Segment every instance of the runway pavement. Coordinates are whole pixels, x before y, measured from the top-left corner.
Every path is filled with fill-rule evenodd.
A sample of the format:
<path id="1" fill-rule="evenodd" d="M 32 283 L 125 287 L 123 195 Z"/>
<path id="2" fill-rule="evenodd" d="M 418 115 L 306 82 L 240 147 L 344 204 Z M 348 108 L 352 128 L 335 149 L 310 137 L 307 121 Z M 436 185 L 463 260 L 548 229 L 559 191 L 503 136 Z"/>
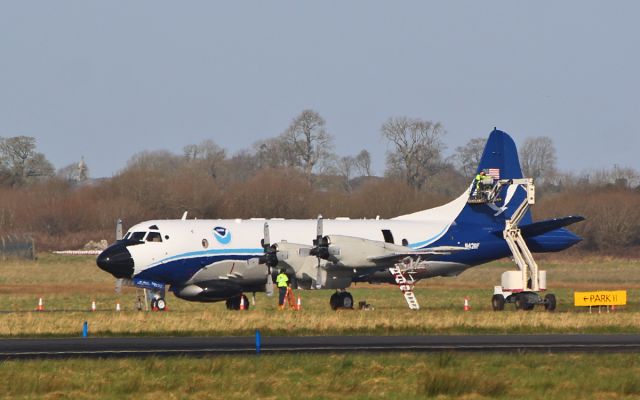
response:
<path id="1" fill-rule="evenodd" d="M 260 341 L 260 354 L 290 352 L 303 353 L 373 351 L 377 352 L 388 351 L 427 352 L 450 351 L 501 352 L 535 351 L 542 352 L 640 352 L 640 335 L 449 335 L 427 336 L 326 336 L 262 337 Z M 16 339 L 0 339 L 0 359 L 92 357 L 130 357 L 184 355 L 256 354 L 256 337 L 143 337 L 109 338 Z"/>

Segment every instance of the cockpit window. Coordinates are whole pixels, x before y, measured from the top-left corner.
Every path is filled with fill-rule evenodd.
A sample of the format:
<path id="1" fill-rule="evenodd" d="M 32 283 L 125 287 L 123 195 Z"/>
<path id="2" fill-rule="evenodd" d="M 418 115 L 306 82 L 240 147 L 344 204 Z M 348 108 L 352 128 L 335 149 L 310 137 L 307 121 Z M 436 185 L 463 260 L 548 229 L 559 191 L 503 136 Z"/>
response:
<path id="1" fill-rule="evenodd" d="M 162 242 L 162 238 L 160 233 L 158 232 L 149 232 L 149 233 L 146 238 L 146 241 L 149 242 Z"/>
<path id="2" fill-rule="evenodd" d="M 127 232 L 125 236 L 122 238 L 126 240 L 127 238 L 128 240 L 131 235 L 131 232 Z"/>
<path id="3" fill-rule="evenodd" d="M 129 238 L 131 240 L 142 241 L 146 233 L 147 232 L 133 232 Z"/>

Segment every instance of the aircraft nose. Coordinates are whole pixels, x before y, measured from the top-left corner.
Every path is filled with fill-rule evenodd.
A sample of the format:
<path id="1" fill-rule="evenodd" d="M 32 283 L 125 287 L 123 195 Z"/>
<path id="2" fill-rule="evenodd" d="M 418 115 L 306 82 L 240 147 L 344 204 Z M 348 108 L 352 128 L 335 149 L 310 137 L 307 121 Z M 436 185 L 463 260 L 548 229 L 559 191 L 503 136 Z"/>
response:
<path id="1" fill-rule="evenodd" d="M 134 271 L 134 264 L 132 256 L 125 245 L 121 243 L 115 243 L 106 249 L 98 256 L 96 261 L 99 268 L 111 274 L 117 278 L 131 278 Z"/>

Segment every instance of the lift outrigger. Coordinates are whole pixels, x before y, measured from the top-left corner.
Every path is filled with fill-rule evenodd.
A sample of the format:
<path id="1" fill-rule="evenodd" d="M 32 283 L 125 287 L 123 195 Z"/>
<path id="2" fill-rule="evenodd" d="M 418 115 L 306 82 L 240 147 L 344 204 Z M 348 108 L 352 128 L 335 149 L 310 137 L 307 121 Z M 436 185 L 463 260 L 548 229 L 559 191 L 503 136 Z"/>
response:
<path id="1" fill-rule="evenodd" d="M 483 180 L 468 201 L 471 204 L 478 204 L 495 203 L 504 186 L 517 185 L 526 189 L 526 197 L 513 214 L 511 218 L 506 220 L 503 236 L 512 253 L 514 260 L 520 271 L 507 271 L 502 274 L 501 286 L 495 286 L 492 301 L 493 311 L 503 311 L 505 303 L 514 303 L 516 309 L 531 310 L 537 305 L 543 305 L 548 312 L 556 309 L 556 299 L 554 294 L 549 293 L 543 297 L 538 293 L 546 290 L 546 271 L 541 271 L 538 266 L 522 235 L 518 225 L 529 209 L 535 202 L 535 187 L 531 178 L 494 180 L 489 177 Z"/>

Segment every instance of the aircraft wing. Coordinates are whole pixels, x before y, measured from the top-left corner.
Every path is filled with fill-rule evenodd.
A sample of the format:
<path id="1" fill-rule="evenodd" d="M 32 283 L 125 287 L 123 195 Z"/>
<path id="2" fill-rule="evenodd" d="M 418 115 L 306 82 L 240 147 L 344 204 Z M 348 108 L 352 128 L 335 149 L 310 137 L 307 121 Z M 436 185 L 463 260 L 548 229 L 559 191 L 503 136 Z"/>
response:
<path id="1" fill-rule="evenodd" d="M 428 260 L 433 259 L 437 256 L 448 255 L 454 252 L 468 250 L 467 248 L 454 246 L 442 246 L 421 250 L 414 250 L 407 248 L 407 251 L 394 251 L 383 255 L 367 257 L 367 260 L 376 263 L 383 263 L 387 264 L 393 262 L 398 262 L 407 257 L 419 257 L 423 260 Z"/>
<path id="2" fill-rule="evenodd" d="M 386 265 L 393 264 L 408 257 L 419 258 L 425 262 L 438 256 L 450 254 L 454 252 L 468 250 L 464 247 L 456 246 L 442 246 L 423 249 L 413 249 L 409 247 L 380 241 L 375 241 L 357 237 L 334 235 L 327 236 L 329 245 L 324 260 L 329 261 L 321 263 L 324 270 L 338 264 L 340 269 L 345 267 L 356 268 L 367 268 L 378 267 L 382 264 Z M 292 243 L 282 242 L 278 244 L 278 251 L 288 255 L 282 259 L 283 263 L 289 265 L 296 271 L 308 270 L 316 271 L 319 263 L 315 255 L 310 255 L 311 247 Z"/>

